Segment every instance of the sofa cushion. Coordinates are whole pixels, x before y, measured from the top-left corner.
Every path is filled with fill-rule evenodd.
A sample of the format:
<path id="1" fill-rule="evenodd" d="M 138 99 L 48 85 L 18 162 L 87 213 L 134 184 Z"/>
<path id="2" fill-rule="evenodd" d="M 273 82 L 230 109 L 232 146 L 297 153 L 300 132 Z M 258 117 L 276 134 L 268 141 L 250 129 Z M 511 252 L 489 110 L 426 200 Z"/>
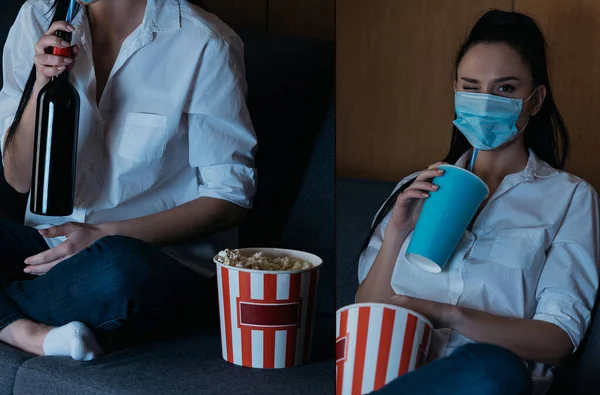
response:
<path id="1" fill-rule="evenodd" d="M 28 359 L 33 357 L 32 356 L 19 350 L 13 348 L 2 343 L 0 343 L 0 395 L 10 395 L 13 393 L 13 389 L 17 372 L 22 363 Z"/>
<path id="2" fill-rule="evenodd" d="M 288 394 L 293 395 L 332 394 L 335 375 L 335 363 L 322 349 L 332 349 L 333 336 L 317 337 L 313 349 L 315 353 L 313 363 L 303 366 L 288 369 L 270 370 L 244 368 L 229 364 L 222 359 L 221 342 L 217 328 L 203 330 L 193 336 L 186 336 L 169 341 L 147 344 L 141 347 L 123 350 L 89 362 L 76 362 L 69 358 L 54 357 L 34 358 L 24 363 L 17 374 L 14 394 L 76 395 L 85 394 L 151 394 L 155 395 L 204 394 Z M 333 315 L 317 317 L 318 333 L 323 333 L 323 324 L 332 335 Z"/>
<path id="3" fill-rule="evenodd" d="M 354 303 L 354 299 L 358 285 L 357 269 L 358 259 L 363 243 L 367 236 L 374 217 L 383 203 L 393 191 L 396 183 L 341 178 L 337 180 L 336 191 L 336 239 L 337 261 L 337 294 L 336 303 L 338 308 Z"/>
<path id="4" fill-rule="evenodd" d="M 317 254 L 324 259 L 318 296 L 317 307 L 320 311 L 333 311 L 333 291 L 330 285 L 334 283 L 335 272 L 334 263 L 334 172 L 335 130 L 333 102 L 334 94 L 334 44 L 315 39 L 286 37 L 254 31 L 239 31 L 245 47 L 248 88 L 248 106 L 258 138 L 258 149 L 256 160 L 258 171 L 258 190 L 253 211 L 249 212 L 247 224 L 241 228 L 240 241 L 244 247 L 277 246 L 303 250 Z"/>
<path id="5" fill-rule="evenodd" d="M 587 395 L 597 394 L 600 387 L 600 377 L 598 373 L 600 372 L 600 320 L 597 316 L 598 308 L 599 303 L 597 299 L 593 315 L 593 320 L 587 334 L 584 342 L 580 348 L 578 358 L 572 366 L 573 372 L 570 377 L 574 383 L 578 394 Z"/>
<path id="6" fill-rule="evenodd" d="M 281 247 L 309 251 L 323 258 L 323 264 L 320 274 L 317 303 L 317 310 L 332 313 L 335 309 L 335 252 L 333 247 L 335 243 L 335 220 L 334 194 L 335 178 L 334 165 L 335 129 L 334 110 L 332 106 L 321 133 L 318 137 L 295 201 L 292 206 L 282 234 Z"/>

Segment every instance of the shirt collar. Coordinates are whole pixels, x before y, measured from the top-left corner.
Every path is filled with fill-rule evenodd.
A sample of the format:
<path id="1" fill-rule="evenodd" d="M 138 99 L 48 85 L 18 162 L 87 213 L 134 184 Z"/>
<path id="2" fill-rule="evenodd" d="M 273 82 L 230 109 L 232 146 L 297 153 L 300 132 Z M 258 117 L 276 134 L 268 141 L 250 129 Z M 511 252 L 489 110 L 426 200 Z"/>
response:
<path id="1" fill-rule="evenodd" d="M 549 165 L 544 161 L 539 159 L 532 149 L 529 149 L 529 158 L 526 167 L 521 172 L 514 174 L 517 176 L 522 176 L 527 181 L 532 181 L 537 178 L 546 178 L 551 177 L 559 173 L 559 171 Z M 459 158 L 455 165 L 462 168 L 466 168 L 467 164 L 471 157 L 473 149 L 470 149 Z"/>
<path id="2" fill-rule="evenodd" d="M 181 9 L 180 0 L 147 0 L 147 4 L 143 20 L 139 28 L 141 33 L 165 32 L 177 29 L 181 27 Z M 77 27 L 81 26 L 82 22 L 87 21 L 84 8 L 80 10 L 73 20 L 73 25 Z"/>
<path id="3" fill-rule="evenodd" d="M 141 32 L 164 32 L 174 30 L 181 27 L 181 11 L 180 0 L 148 0 L 144 17 L 141 27 Z"/>

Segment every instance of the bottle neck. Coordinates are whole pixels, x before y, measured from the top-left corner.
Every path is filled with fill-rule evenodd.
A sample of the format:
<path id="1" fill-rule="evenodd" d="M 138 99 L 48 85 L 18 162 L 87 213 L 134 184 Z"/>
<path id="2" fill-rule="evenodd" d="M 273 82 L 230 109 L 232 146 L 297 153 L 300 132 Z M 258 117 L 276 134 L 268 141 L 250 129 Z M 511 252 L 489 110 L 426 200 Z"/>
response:
<path id="1" fill-rule="evenodd" d="M 65 48 L 61 47 L 53 47 L 52 51 L 53 55 L 65 57 L 72 58 L 72 48 L 73 47 L 69 46 Z M 70 83 L 70 73 L 72 65 L 67 65 L 64 72 L 57 76 L 52 78 L 51 81 L 65 81 Z M 72 38 L 72 34 L 69 32 L 58 30 L 55 33 L 56 36 L 60 38 L 64 41 L 71 42 Z"/>
<path id="2" fill-rule="evenodd" d="M 65 82 L 70 83 L 71 71 L 67 68 L 66 70 L 59 75 L 51 78 L 50 82 Z"/>

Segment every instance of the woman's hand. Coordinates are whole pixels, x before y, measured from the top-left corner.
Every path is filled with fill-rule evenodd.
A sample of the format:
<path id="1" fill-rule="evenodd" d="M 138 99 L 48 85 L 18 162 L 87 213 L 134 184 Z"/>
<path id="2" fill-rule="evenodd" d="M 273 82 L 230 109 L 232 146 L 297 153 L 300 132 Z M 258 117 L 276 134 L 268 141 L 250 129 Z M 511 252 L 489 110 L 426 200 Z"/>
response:
<path id="1" fill-rule="evenodd" d="M 443 170 L 438 169 L 439 166 L 445 164 L 444 162 L 439 162 L 430 166 L 419 174 L 415 181 L 400 194 L 396 201 L 388 227 L 391 230 L 397 232 L 409 232 L 414 229 L 425 199 L 429 197 L 429 193 L 437 191 L 439 187 L 433 184 L 431 180 L 444 174 Z"/>
<path id="2" fill-rule="evenodd" d="M 34 45 L 35 54 L 34 61 L 36 68 L 36 84 L 39 89 L 44 86 L 49 82 L 50 78 L 60 75 L 65 70 L 68 65 L 73 65 L 76 57 L 79 51 L 79 46 L 76 45 L 72 47 L 73 58 L 52 55 L 46 52 L 47 48 L 51 47 L 68 48 L 71 44 L 54 35 L 57 30 L 73 32 L 76 29 L 71 25 L 65 22 L 55 22 L 39 41 Z"/>
<path id="3" fill-rule="evenodd" d="M 52 238 L 65 235 L 68 239 L 56 247 L 30 257 L 25 260 L 27 267 L 23 270 L 27 273 L 39 276 L 45 274 L 56 265 L 62 261 L 78 253 L 92 245 L 96 240 L 100 239 L 106 235 L 103 227 L 99 225 L 94 225 L 70 222 L 59 226 L 54 226 L 40 231 L 41 235 L 47 238 Z"/>
<path id="4" fill-rule="evenodd" d="M 415 298 L 403 295 L 396 295 L 383 302 L 384 303 L 391 304 L 411 310 L 424 316 L 432 322 L 435 328 L 452 328 L 458 316 L 458 307 L 453 305 Z"/>

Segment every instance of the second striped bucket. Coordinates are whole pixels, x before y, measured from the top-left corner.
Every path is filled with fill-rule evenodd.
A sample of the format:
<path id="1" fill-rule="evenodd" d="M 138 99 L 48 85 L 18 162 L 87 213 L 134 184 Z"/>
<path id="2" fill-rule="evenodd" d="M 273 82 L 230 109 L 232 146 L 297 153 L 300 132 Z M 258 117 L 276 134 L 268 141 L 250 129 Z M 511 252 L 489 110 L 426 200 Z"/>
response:
<path id="1" fill-rule="evenodd" d="M 357 395 L 370 393 L 379 389 L 400 376 L 414 370 L 426 362 L 433 328 L 432 324 L 424 317 L 412 311 L 393 305 L 368 303 L 347 306 L 337 311 L 336 366 L 336 395 Z"/>
<path id="2" fill-rule="evenodd" d="M 230 363 L 250 368 L 283 368 L 301 365 L 309 361 L 315 313 L 317 287 L 322 259 L 312 254 L 291 250 L 267 248 L 258 249 L 239 249 L 240 254 L 247 257 L 259 252 L 271 257 L 286 256 L 309 262 L 314 266 L 310 269 L 299 271 L 266 271 L 246 269 L 229 266 L 219 263 L 216 258 L 219 296 L 221 333 L 223 358 Z"/>

